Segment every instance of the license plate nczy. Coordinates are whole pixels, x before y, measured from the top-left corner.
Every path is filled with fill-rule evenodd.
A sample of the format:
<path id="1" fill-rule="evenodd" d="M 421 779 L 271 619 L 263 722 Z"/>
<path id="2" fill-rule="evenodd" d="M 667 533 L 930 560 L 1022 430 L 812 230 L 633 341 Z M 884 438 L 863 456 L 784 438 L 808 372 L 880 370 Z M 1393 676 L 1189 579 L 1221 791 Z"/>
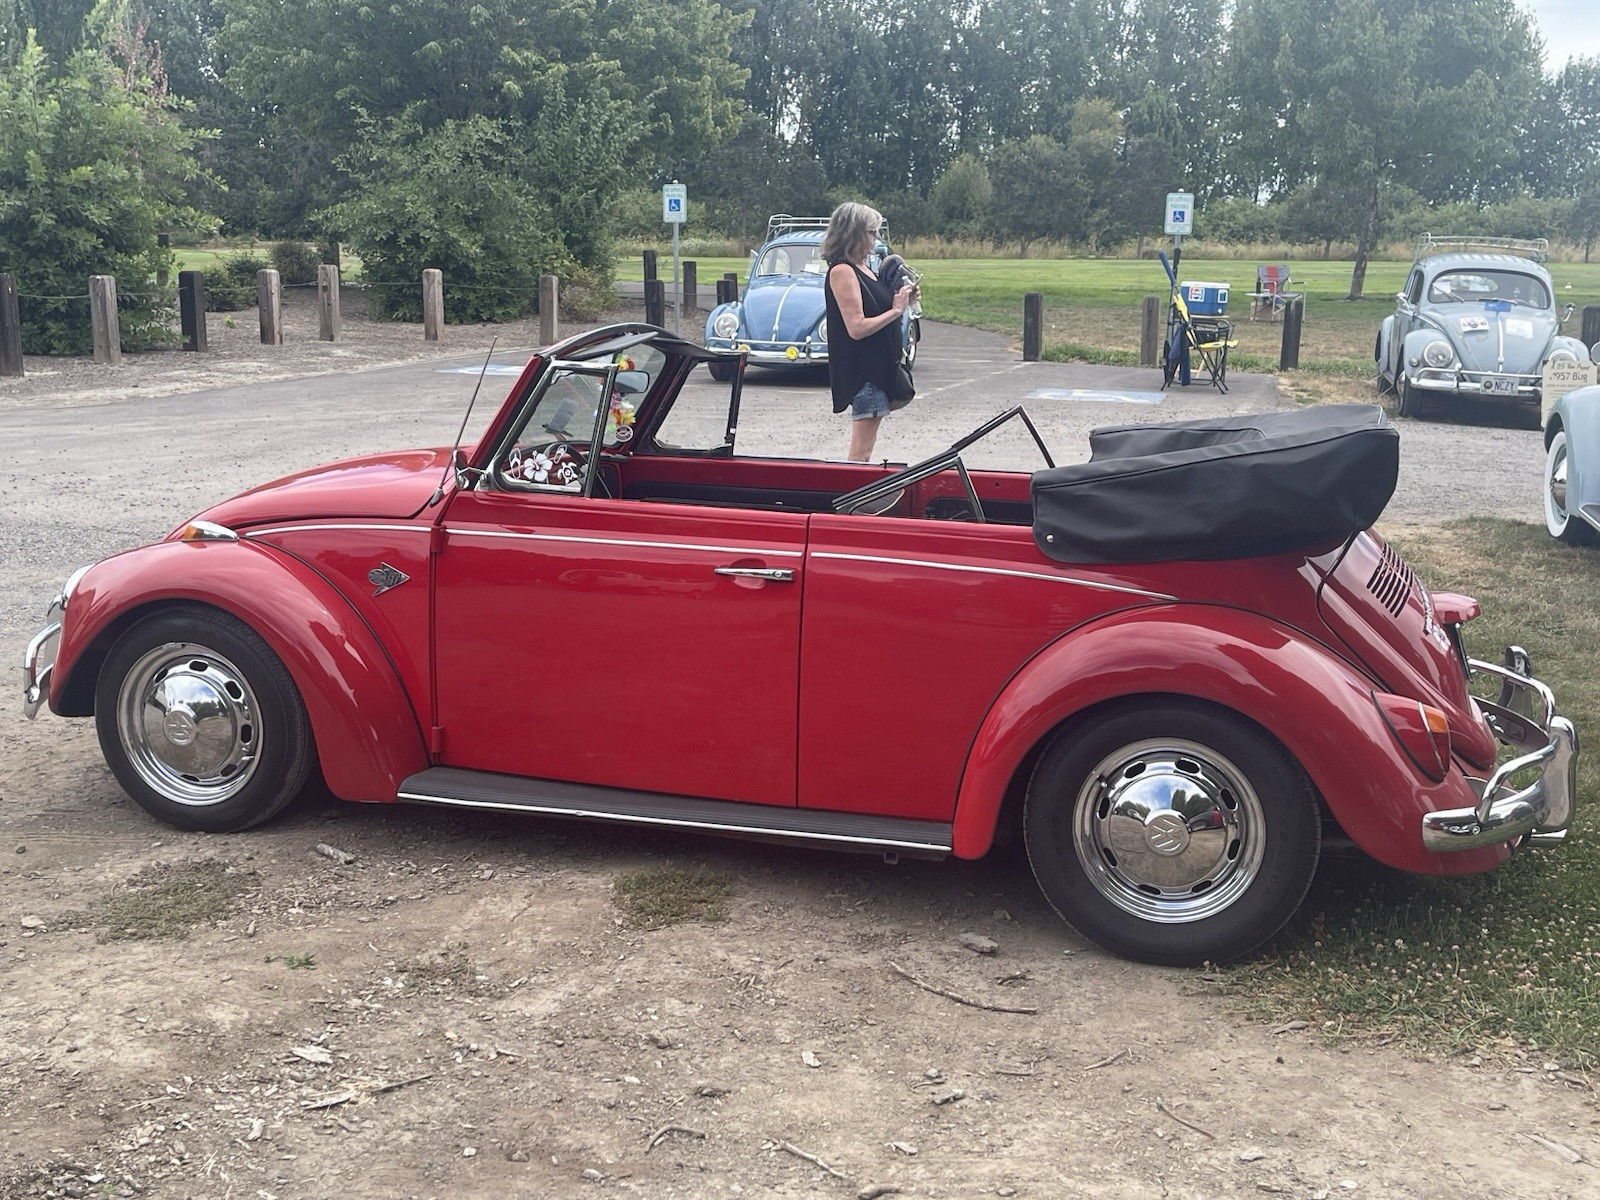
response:
<path id="1" fill-rule="evenodd" d="M 1517 380 L 1511 377 L 1497 376 L 1486 376 L 1482 383 L 1482 393 L 1489 395 L 1508 395 L 1513 396 L 1517 394 Z"/>

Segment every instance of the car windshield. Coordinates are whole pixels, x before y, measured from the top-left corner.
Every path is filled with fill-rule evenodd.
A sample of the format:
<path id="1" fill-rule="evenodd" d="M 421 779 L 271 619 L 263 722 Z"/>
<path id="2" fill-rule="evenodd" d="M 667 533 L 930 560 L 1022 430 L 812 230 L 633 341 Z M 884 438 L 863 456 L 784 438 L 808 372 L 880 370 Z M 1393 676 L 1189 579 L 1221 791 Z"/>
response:
<path id="1" fill-rule="evenodd" d="M 581 471 L 586 460 L 573 444 L 586 450 L 593 434 L 597 410 L 602 398 L 604 376 L 592 372 L 606 364 L 596 362 L 591 369 L 581 371 L 557 367 L 527 414 L 516 437 L 497 463 L 502 478 L 511 483 L 576 491 L 581 488 Z M 638 402 L 649 392 L 667 357 L 655 346 L 641 343 L 615 355 L 617 370 L 603 436 L 604 448 L 613 448 L 632 440 Z"/>
<path id="2" fill-rule="evenodd" d="M 1435 278 L 1429 289 L 1428 300 L 1434 304 L 1469 303 L 1498 300 L 1522 306 L 1548 308 L 1551 304 L 1549 293 L 1544 282 L 1530 275 L 1508 270 L 1459 270 L 1444 272 Z"/>
<path id="3" fill-rule="evenodd" d="M 805 274 L 826 275 L 826 264 L 821 256 L 819 243 L 808 242 L 783 244 L 769 247 L 761 256 L 756 271 L 757 276 Z"/>

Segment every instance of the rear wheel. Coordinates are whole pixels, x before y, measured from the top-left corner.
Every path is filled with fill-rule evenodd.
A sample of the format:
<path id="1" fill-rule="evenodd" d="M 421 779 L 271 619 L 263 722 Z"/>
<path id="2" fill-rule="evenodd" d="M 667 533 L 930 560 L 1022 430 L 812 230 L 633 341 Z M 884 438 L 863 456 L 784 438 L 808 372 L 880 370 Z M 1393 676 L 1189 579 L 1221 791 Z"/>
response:
<path id="1" fill-rule="evenodd" d="M 95 697 L 96 728 L 106 761 L 127 793 L 156 819 L 186 830 L 223 833 L 247 828 L 272 818 L 302 790 L 315 763 L 312 735 L 301 698 L 289 673 L 269 647 L 242 621 L 213 609 L 185 608 L 163 611 L 139 621 L 122 636 L 102 666 Z"/>
<path id="2" fill-rule="evenodd" d="M 1282 747 L 1242 718 L 1203 704 L 1174 700 L 1112 709 L 1064 731 L 1043 755 L 1028 788 L 1024 820 L 1027 851 L 1040 886 L 1056 910 L 1082 933 L 1118 955 L 1166 966 L 1228 961 L 1252 952 L 1282 927 L 1301 902 L 1316 870 L 1320 841 L 1319 811 L 1310 783 Z"/>
<path id="3" fill-rule="evenodd" d="M 1568 488 L 1569 474 L 1569 443 L 1565 429 L 1557 429 L 1548 448 L 1544 479 L 1544 508 L 1547 530 L 1551 535 L 1572 545 L 1594 545 L 1599 540 L 1595 531 L 1583 518 L 1572 513 L 1568 506 L 1571 498 Z"/>

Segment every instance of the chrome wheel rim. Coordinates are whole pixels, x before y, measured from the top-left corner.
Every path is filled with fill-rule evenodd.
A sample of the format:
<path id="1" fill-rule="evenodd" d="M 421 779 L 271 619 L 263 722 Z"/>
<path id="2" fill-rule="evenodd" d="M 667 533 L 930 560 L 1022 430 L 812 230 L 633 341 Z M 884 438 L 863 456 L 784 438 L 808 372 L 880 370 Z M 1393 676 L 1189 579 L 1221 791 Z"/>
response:
<path id="1" fill-rule="evenodd" d="M 1558 533 L 1564 528 L 1568 518 L 1567 505 L 1568 460 L 1565 434 L 1558 434 L 1550 447 L 1547 468 L 1546 503 L 1548 523 L 1551 530 Z"/>
<path id="2" fill-rule="evenodd" d="M 1247 891 L 1259 875 L 1265 844 L 1265 818 L 1258 796 L 1241 770 L 1210 747 L 1178 739 L 1151 739 L 1122 747 L 1101 760 L 1078 793 L 1073 826 L 1074 848 L 1086 876 L 1101 895 L 1123 911 L 1146 921 L 1172 924 L 1198 921 L 1225 911 Z"/>
<path id="3" fill-rule="evenodd" d="M 149 650 L 134 663 L 122 681 L 117 700 L 118 731 L 128 760 L 143 782 L 172 802 L 198 808 L 218 804 L 237 794 L 248 782 L 258 765 L 262 741 L 258 705 L 244 673 L 226 657 L 209 648 L 193 643 L 168 643 Z"/>

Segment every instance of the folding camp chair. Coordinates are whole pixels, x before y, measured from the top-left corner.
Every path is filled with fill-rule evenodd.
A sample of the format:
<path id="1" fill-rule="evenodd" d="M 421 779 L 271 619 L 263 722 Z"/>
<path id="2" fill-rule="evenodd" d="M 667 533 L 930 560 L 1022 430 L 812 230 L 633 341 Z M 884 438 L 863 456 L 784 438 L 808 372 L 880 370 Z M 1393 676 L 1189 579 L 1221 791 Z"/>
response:
<path id="1" fill-rule="evenodd" d="M 1258 265 L 1256 290 L 1250 293 L 1251 303 L 1250 319 L 1254 322 L 1263 311 L 1270 322 L 1295 296 L 1287 290 L 1290 284 L 1289 267 L 1285 265 Z"/>
<path id="2" fill-rule="evenodd" d="M 1229 350 L 1236 345 L 1233 323 L 1224 317 L 1191 315 L 1177 283 L 1174 271 L 1163 253 L 1158 255 L 1169 276 L 1170 288 L 1168 322 L 1162 354 L 1163 381 L 1162 391 L 1176 379 L 1181 386 L 1188 386 L 1191 382 L 1194 359 L 1198 358 L 1214 387 L 1226 394 L 1226 370 Z"/>

